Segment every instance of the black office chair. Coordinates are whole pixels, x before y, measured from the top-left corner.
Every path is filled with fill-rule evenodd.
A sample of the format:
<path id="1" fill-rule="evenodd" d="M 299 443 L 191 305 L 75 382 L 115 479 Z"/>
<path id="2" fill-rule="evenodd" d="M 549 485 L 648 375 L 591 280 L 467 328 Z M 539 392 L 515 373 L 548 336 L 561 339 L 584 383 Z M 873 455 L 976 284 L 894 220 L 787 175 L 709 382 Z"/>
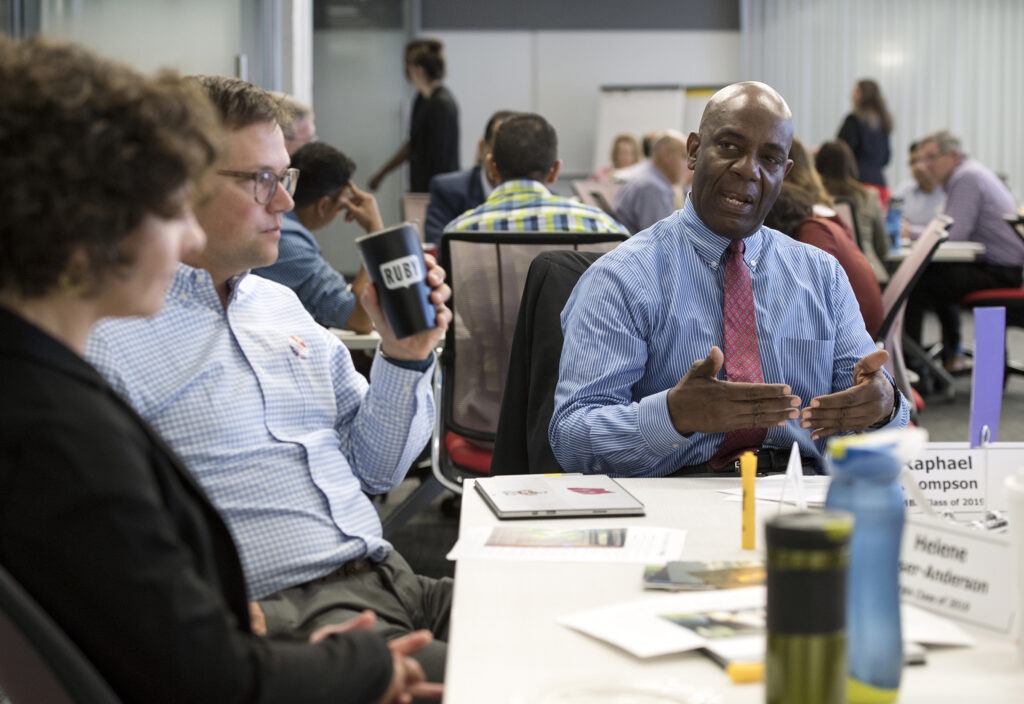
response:
<path id="1" fill-rule="evenodd" d="M 560 322 L 561 312 L 582 273 L 603 253 L 578 251 L 549 251 L 538 255 L 531 264 L 526 280 L 510 351 L 508 369 L 490 469 L 492 474 L 558 473 L 564 471 L 555 459 L 548 440 L 548 428 L 553 412 L 554 390 L 557 383 L 563 339 Z"/>
<path id="2" fill-rule="evenodd" d="M 6 692 L 13 704 L 120 704 L 120 700 L 75 645 L 31 597 L 4 568 L 0 566 L 0 689 Z"/>
<path id="3" fill-rule="evenodd" d="M 460 497 L 464 479 L 489 475 L 511 347 L 527 276 L 534 258 L 553 251 L 605 253 L 627 238 L 623 234 L 578 232 L 457 232 L 443 234 L 441 252 L 453 294 L 448 304 L 455 317 L 448 330 L 435 375 L 436 422 L 432 442 L 432 475 L 383 521 L 385 538 L 406 523 L 413 516 L 447 490 Z M 455 504 L 449 501 L 441 509 L 454 508 Z"/>
<path id="4" fill-rule="evenodd" d="M 938 215 L 933 219 L 911 247 L 910 252 L 893 273 L 882 295 L 884 318 L 875 336 L 876 341 L 883 342 L 890 355 L 886 367 L 893 377 L 904 396 L 913 403 L 911 418 L 915 422 L 924 402 L 914 394 L 904 357 L 904 336 L 903 331 L 905 311 L 910 294 L 939 247 L 948 237 L 948 229 L 953 221 L 945 215 Z M 909 348 L 914 342 L 907 337 L 908 353 L 920 357 L 922 353 L 919 348 Z"/>

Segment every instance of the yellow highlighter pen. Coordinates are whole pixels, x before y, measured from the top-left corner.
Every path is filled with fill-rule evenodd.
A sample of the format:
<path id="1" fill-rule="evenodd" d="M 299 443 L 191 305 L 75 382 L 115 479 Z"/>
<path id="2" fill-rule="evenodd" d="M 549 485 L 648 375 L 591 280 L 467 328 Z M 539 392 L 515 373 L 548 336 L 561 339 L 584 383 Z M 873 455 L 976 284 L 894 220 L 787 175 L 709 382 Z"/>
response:
<path id="1" fill-rule="evenodd" d="M 738 684 L 754 683 L 762 681 L 764 677 L 764 662 L 734 662 L 726 665 L 725 670 L 733 683 Z"/>
<path id="2" fill-rule="evenodd" d="M 742 492 L 742 518 L 741 547 L 745 550 L 755 550 L 756 536 L 755 507 L 755 491 L 756 457 L 753 452 L 747 451 L 741 456 L 740 461 Z"/>

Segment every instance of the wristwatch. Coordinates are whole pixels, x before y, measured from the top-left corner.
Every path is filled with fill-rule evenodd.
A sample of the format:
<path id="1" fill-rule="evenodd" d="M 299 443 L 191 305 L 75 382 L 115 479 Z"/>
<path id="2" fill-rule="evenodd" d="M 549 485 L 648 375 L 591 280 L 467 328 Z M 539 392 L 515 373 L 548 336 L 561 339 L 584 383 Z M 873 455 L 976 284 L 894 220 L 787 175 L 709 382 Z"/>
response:
<path id="1" fill-rule="evenodd" d="M 901 395 L 896 385 L 895 381 L 892 381 L 893 395 L 893 407 L 889 416 L 869 426 L 869 429 L 879 429 L 891 423 L 897 416 L 900 409 Z"/>

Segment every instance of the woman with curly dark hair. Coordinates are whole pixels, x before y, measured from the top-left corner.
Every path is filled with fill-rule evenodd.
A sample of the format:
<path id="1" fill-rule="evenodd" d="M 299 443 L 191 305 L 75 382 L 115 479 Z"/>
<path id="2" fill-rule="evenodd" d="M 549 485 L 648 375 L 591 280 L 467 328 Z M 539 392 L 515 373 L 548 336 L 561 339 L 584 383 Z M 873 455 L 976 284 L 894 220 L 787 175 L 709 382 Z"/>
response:
<path id="1" fill-rule="evenodd" d="M 141 702 L 408 702 L 417 693 L 440 695 L 406 656 L 431 638 L 419 632 L 388 643 L 368 630 L 373 614 L 312 634 L 313 643 L 283 642 L 253 634 L 240 561 L 228 529 L 180 460 L 82 358 L 91 327 L 103 317 L 149 316 L 160 311 L 180 258 L 200 250 L 206 238 L 191 209 L 223 137 L 217 112 L 196 84 L 166 72 L 153 79 L 73 45 L 40 39 L 0 40 L 0 171 L 6 176 L 0 192 L 0 493 L 0 564 L 65 632 L 122 700 Z M 14 674 L 2 684 L 14 701 L 30 701 L 40 696 Z"/>

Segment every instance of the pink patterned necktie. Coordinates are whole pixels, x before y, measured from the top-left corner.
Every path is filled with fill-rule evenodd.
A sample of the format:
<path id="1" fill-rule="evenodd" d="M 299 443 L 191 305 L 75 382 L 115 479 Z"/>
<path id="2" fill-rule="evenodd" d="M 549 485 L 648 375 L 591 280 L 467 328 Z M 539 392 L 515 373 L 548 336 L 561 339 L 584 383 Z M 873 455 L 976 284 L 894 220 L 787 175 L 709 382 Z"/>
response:
<path id="1" fill-rule="evenodd" d="M 727 381 L 761 383 L 763 379 L 758 347 L 757 330 L 751 276 L 743 258 L 745 246 L 742 240 L 733 240 L 729 245 L 725 271 L 723 316 L 724 338 L 724 363 Z M 721 468 L 747 450 L 759 450 L 767 432 L 766 428 L 749 428 L 727 432 L 715 455 L 708 463 L 715 468 Z"/>

